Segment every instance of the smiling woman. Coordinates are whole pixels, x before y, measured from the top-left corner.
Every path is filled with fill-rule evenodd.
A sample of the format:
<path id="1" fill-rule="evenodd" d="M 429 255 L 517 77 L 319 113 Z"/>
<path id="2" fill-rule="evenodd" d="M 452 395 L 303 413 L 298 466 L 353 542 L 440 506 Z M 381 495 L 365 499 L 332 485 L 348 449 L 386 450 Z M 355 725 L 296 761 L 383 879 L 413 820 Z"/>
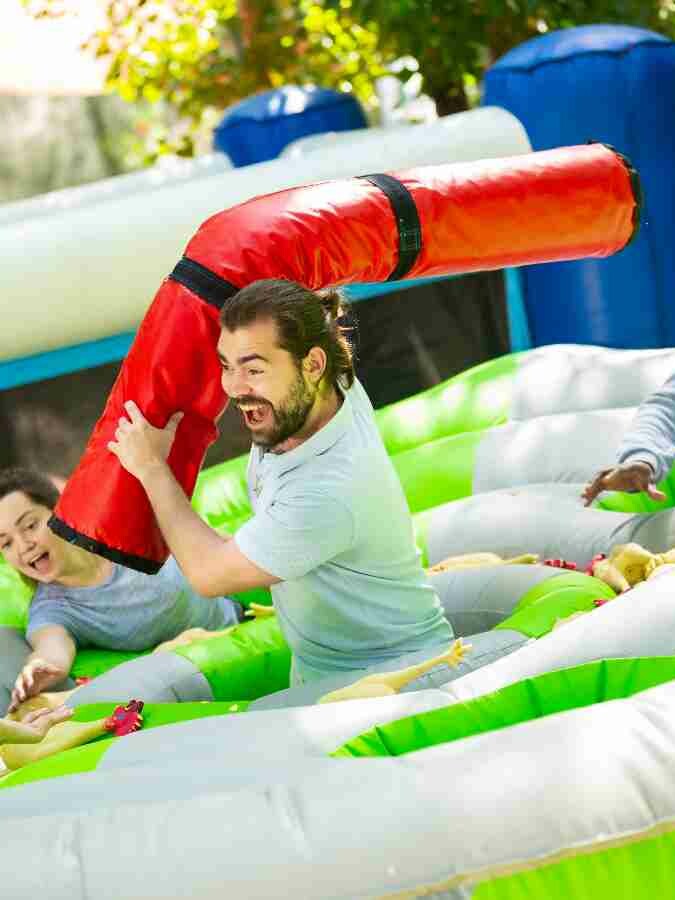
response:
<path id="1" fill-rule="evenodd" d="M 46 525 L 58 498 L 58 490 L 45 476 L 25 469 L 10 469 L 0 472 L 0 550 L 9 566 L 38 585 L 28 611 L 27 639 L 33 649 L 17 679 L 12 696 L 12 707 L 62 681 L 71 670 L 77 647 L 94 646 L 110 650 L 143 651 L 194 627 L 215 632 L 235 624 L 241 619 L 241 607 L 225 596 L 209 601 L 193 592 L 185 582 L 174 560 L 170 559 L 155 579 L 122 568 L 58 537 Z"/>

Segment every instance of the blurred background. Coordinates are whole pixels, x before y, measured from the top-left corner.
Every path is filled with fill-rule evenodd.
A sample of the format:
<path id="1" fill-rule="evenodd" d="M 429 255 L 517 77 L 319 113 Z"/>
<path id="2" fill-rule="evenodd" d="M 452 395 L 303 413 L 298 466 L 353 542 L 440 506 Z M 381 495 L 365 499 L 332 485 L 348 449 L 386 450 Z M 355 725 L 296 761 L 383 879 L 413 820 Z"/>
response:
<path id="1" fill-rule="evenodd" d="M 624 145 L 669 184 L 661 200 L 672 207 L 672 120 L 675 19 L 675 0 L 222 0 L 3 0 L 0 39 L 0 239 L 11 235 L 11 256 L 19 256 L 27 278 L 36 275 L 29 240 L 22 241 L 22 226 L 38 217 L 51 226 L 57 246 L 70 227 L 63 211 L 84 202 L 100 203 L 125 191 L 147 191 L 146 204 L 154 202 L 151 187 L 282 158 L 295 168 L 342 133 L 378 129 L 377 135 L 426 126 L 481 105 L 499 105 L 519 117 L 535 150 L 594 138 Z M 659 269 L 659 235 L 670 233 L 656 206 L 648 211 L 646 243 L 628 260 L 637 274 L 644 256 L 645 277 L 617 307 L 615 284 L 627 278 L 619 269 L 531 267 L 532 272 L 486 272 L 454 279 L 352 287 L 359 374 L 377 407 L 415 393 L 486 359 L 559 339 L 616 346 L 665 346 L 672 342 L 667 277 Z M 12 352 L 12 324 L 5 318 L 0 371 L 0 466 L 23 463 L 66 479 L 77 463 L 132 338 L 133 329 L 58 348 L 38 343 L 30 352 Z M 226 415 L 207 462 L 217 462 L 248 449 L 237 415 Z M 641 329 L 624 318 L 647 282 L 655 310 Z M 99 195 L 77 193 L 79 185 L 103 184 Z M 652 121 L 638 122 L 637 110 L 652 109 Z M 86 316 L 88 286 L 82 284 L 82 316 Z M 566 302 L 572 293 L 580 295 L 577 307 Z"/>

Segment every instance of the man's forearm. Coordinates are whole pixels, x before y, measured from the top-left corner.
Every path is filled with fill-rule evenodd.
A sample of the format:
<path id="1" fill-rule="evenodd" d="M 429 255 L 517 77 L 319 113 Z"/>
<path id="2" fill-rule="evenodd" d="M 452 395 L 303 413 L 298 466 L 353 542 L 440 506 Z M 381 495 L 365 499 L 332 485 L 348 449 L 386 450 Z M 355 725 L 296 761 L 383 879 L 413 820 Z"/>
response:
<path id="1" fill-rule="evenodd" d="M 146 491 L 165 539 L 185 576 L 195 590 L 203 596 L 211 597 L 234 593 L 256 587 L 270 586 L 279 580 L 254 564 L 239 551 L 235 540 L 220 535 L 201 520 L 191 506 L 181 487 L 166 464 L 158 463 L 144 470 L 140 479 Z"/>
<path id="2" fill-rule="evenodd" d="M 161 531 L 171 552 L 177 561 L 186 578 L 194 585 L 199 571 L 207 561 L 215 556 L 221 557 L 227 541 L 203 521 L 194 510 L 184 492 L 166 463 L 158 463 L 144 473 L 142 483 L 152 506 Z"/>

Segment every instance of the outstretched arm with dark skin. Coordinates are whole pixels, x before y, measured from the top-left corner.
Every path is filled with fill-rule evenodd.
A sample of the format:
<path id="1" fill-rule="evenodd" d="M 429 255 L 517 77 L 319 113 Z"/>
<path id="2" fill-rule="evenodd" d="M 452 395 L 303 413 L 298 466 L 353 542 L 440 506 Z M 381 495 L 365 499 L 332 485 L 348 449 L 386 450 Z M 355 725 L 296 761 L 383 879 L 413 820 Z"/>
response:
<path id="1" fill-rule="evenodd" d="M 666 499 L 666 495 L 657 488 L 653 468 L 646 462 L 637 461 L 628 462 L 602 470 L 583 490 L 582 497 L 585 506 L 589 506 L 598 495 L 605 491 L 644 492 L 652 499 L 656 501 L 662 501 Z"/>
<path id="2" fill-rule="evenodd" d="M 667 497 L 655 486 L 669 471 L 675 459 L 675 375 L 672 375 L 661 387 L 651 393 L 640 405 L 631 424 L 623 438 L 617 452 L 617 464 L 598 473 L 585 488 L 582 495 L 585 505 L 589 505 L 602 491 L 609 490 L 632 492 L 645 492 L 652 500 L 663 501 Z"/>

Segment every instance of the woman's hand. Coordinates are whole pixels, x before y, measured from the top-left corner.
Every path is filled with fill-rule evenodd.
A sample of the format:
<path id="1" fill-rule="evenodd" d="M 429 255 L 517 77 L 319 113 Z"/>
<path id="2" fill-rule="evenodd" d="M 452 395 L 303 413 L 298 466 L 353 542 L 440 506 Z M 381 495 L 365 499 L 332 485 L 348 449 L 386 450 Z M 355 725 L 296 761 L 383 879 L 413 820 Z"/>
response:
<path id="1" fill-rule="evenodd" d="M 68 673 L 63 671 L 60 667 L 48 661 L 38 657 L 34 657 L 24 666 L 17 678 L 13 689 L 9 708 L 9 712 L 13 712 L 22 703 L 26 700 L 41 693 L 47 688 L 64 679 Z"/>

